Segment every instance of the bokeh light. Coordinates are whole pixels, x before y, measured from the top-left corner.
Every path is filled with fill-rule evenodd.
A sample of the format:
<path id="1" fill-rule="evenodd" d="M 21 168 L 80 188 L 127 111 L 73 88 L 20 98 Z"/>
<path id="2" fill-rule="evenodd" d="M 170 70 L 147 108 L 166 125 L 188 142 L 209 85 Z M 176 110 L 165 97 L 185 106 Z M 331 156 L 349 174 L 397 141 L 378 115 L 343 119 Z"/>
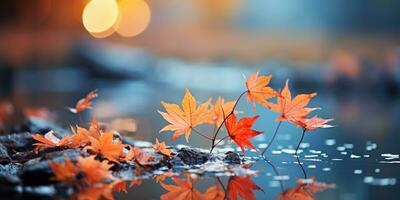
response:
<path id="1" fill-rule="evenodd" d="M 83 12 L 82 19 L 84 27 L 91 33 L 96 34 L 106 32 L 110 30 L 117 20 L 119 14 L 118 5 L 115 0 L 91 0 L 86 6 Z"/>
<path id="2" fill-rule="evenodd" d="M 149 7 L 147 3 L 143 0 L 121 0 L 118 2 L 119 8 L 119 19 L 114 26 L 115 31 L 122 36 L 129 37 L 135 36 L 141 33 L 148 27 L 151 17 L 151 12 Z"/>

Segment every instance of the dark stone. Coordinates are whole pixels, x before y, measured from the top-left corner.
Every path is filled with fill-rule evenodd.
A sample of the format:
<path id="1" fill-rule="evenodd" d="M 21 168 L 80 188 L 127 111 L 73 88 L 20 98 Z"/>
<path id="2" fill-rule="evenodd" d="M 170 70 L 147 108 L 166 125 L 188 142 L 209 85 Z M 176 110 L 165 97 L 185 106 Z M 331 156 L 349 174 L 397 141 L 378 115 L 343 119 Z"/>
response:
<path id="1" fill-rule="evenodd" d="M 68 135 L 68 131 L 53 123 L 39 118 L 29 118 L 19 127 L 15 128 L 17 132 L 27 132 L 33 134 L 44 134 L 52 130 L 54 131 L 56 136 L 61 137 Z"/>
<path id="2" fill-rule="evenodd" d="M 63 162 L 65 157 L 69 158 L 70 160 L 75 161 L 77 157 L 83 155 L 80 151 L 76 149 L 70 149 L 62 151 L 49 153 L 45 157 L 47 158 L 39 158 L 31 160 L 25 163 L 21 169 L 19 175 L 24 185 L 29 186 L 46 185 L 54 182 L 50 178 L 54 176 L 52 171 L 49 165 L 49 161 L 54 162 Z"/>
<path id="3" fill-rule="evenodd" d="M 11 159 L 7 151 L 7 149 L 4 145 L 0 143 L 0 164 L 6 164 L 10 163 Z"/>
<path id="4" fill-rule="evenodd" d="M 178 153 L 177 157 L 181 159 L 183 162 L 184 163 L 188 165 L 194 165 L 203 164 L 208 161 L 209 157 L 209 154 L 207 153 L 201 152 L 197 150 L 187 148 L 183 148 L 179 150 Z"/>
<path id="5" fill-rule="evenodd" d="M 11 187 L 16 186 L 21 184 L 21 181 L 18 176 L 9 174 L 0 173 L 0 183 L 1 187 Z"/>
<path id="6" fill-rule="evenodd" d="M 239 164 L 241 163 L 240 156 L 236 153 L 231 151 L 228 151 L 227 153 L 226 151 L 226 155 L 224 159 L 222 160 L 225 162 L 231 164 Z"/>
<path id="7" fill-rule="evenodd" d="M 20 133 L 18 134 L 12 134 L 1 136 L 0 137 L 0 143 L 1 143 L 8 149 L 8 153 L 11 154 L 18 151 L 21 152 L 25 151 L 29 151 L 33 150 L 33 146 L 32 145 L 36 142 L 32 139 L 31 134 L 27 133 Z"/>

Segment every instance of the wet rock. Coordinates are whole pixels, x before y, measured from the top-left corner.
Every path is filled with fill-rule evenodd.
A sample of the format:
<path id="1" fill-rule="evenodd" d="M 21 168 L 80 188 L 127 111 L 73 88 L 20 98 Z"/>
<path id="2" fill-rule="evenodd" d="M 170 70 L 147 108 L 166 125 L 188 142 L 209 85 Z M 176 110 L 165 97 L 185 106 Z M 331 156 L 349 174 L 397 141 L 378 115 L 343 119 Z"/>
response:
<path id="1" fill-rule="evenodd" d="M 4 145 L 0 143 L 0 164 L 6 164 L 10 163 L 11 159 L 7 151 L 7 149 Z"/>
<path id="2" fill-rule="evenodd" d="M 179 149 L 177 157 L 181 159 L 183 162 L 184 163 L 188 165 L 196 165 L 203 164 L 208 161 L 209 157 L 209 154 L 207 153 L 201 152 L 197 150 L 193 149 L 185 148 Z"/>
<path id="3" fill-rule="evenodd" d="M 26 132 L 34 134 L 38 133 L 40 134 L 44 134 L 52 130 L 54 131 L 56 136 L 61 137 L 68 134 L 68 131 L 53 123 L 39 118 L 30 118 L 24 122 L 21 126 L 16 128 L 16 131 L 19 132 Z"/>
<path id="4" fill-rule="evenodd" d="M 16 175 L 18 172 L 20 168 L 20 166 L 15 164 L 9 163 L 11 164 L 1 165 L 0 166 L 0 174 L 12 175 Z"/>
<path id="5" fill-rule="evenodd" d="M 23 185 L 29 186 L 40 185 L 46 185 L 53 182 L 50 179 L 53 175 L 52 171 L 49 165 L 48 161 L 41 161 L 39 162 L 35 162 L 32 164 L 27 164 L 23 166 L 19 174 L 19 176 L 21 179 L 23 183 Z"/>
<path id="6" fill-rule="evenodd" d="M 46 158 L 41 158 L 33 159 L 25 163 L 21 169 L 19 173 L 19 177 L 20 177 L 24 185 L 30 186 L 41 185 L 46 185 L 54 182 L 50 178 L 54 176 L 51 169 L 49 165 L 49 161 L 54 162 L 63 162 L 65 157 L 69 158 L 70 160 L 75 161 L 77 157 L 82 155 L 81 151 L 74 149 L 70 149 L 62 151 L 49 153 L 48 152 Z"/>
<path id="7" fill-rule="evenodd" d="M 19 133 L 17 134 L 13 133 L 15 134 L 3 135 L 5 136 L 0 136 L 0 143 L 1 143 L 8 149 L 8 153 L 12 154 L 17 151 L 21 152 L 34 150 L 32 145 L 36 142 L 32 139 L 31 134 L 27 133 Z"/>
<path id="8" fill-rule="evenodd" d="M 231 151 L 228 151 L 227 153 L 226 151 L 226 155 L 224 159 L 222 160 L 225 162 L 231 164 L 239 164 L 241 163 L 240 156 L 236 153 Z"/>
<path id="9" fill-rule="evenodd" d="M 56 188 L 52 185 L 47 185 L 45 186 L 39 186 L 33 187 L 29 186 L 23 187 L 23 199 L 54 199 L 54 197 L 57 193 Z"/>
<path id="10" fill-rule="evenodd" d="M 18 176 L 9 174 L 0 173 L 0 183 L 1 187 L 12 187 L 17 186 L 21 184 L 21 181 Z"/>

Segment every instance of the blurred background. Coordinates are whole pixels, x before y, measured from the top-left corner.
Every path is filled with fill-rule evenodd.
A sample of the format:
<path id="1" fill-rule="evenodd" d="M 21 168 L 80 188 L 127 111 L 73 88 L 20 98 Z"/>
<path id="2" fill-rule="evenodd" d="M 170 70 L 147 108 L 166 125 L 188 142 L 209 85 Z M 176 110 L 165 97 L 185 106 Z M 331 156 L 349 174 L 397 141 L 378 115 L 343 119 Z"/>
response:
<path id="1" fill-rule="evenodd" d="M 135 125 L 128 134 L 136 139 L 154 141 L 156 137 L 169 142 L 171 134 L 158 134 L 158 130 L 166 124 L 156 110 L 161 109 L 160 100 L 179 103 L 184 94 L 184 88 L 189 87 L 198 101 L 205 101 L 211 96 L 234 100 L 245 88 L 243 75 L 247 76 L 259 69 L 262 74 L 273 74 L 272 85 L 275 89 L 282 88 L 285 80 L 289 78 L 291 87 L 296 93 L 316 91 L 320 93 L 311 105 L 324 108 L 318 114 L 322 117 L 333 117 L 338 128 L 318 131 L 306 139 L 315 148 L 323 148 L 325 139 L 335 139 L 337 144 L 350 143 L 363 149 L 367 142 L 375 142 L 384 148 L 382 152 L 398 153 L 400 106 L 400 0 L 347 0 L 328 1 L 306 0 L 289 1 L 273 0 L 170 0 L 166 1 L 154 0 L 2 0 L 0 10 L 0 95 L 2 103 L 9 102 L 17 109 L 25 108 L 38 109 L 45 108 L 57 115 L 58 122 L 65 126 L 78 122 L 77 117 L 67 111 L 65 106 L 72 106 L 90 90 L 99 89 L 99 97 L 95 102 L 94 109 L 84 114 L 85 122 L 93 115 L 102 120 L 121 118 L 134 118 Z M 275 114 L 265 109 L 257 109 L 262 118 L 256 123 L 256 129 L 263 130 L 268 134 L 257 139 L 255 143 L 265 143 L 275 128 Z M 367 199 L 365 195 L 368 190 L 368 196 L 380 195 L 383 190 L 359 186 L 356 196 L 347 195 L 350 191 L 335 194 L 338 199 Z M 281 144 L 294 145 L 299 137 L 299 130 L 287 124 L 282 129 L 288 136 L 277 137 Z M 199 137 L 192 134 L 192 144 L 199 147 L 209 146 Z M 356 178 L 351 182 L 345 176 L 335 181 L 339 184 L 363 184 Z M 251 106 L 242 100 L 239 109 L 250 115 Z M 387 172 L 390 176 L 399 170 L 390 166 Z M 186 144 L 182 138 L 176 142 Z"/>

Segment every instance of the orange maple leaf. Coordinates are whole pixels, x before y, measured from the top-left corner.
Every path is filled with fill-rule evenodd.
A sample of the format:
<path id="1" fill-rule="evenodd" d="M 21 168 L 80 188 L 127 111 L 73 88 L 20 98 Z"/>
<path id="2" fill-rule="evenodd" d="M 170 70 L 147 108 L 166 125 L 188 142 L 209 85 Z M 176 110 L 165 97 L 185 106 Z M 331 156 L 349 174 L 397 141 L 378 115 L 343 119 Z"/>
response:
<path id="1" fill-rule="evenodd" d="M 40 142 L 32 144 L 35 146 L 35 150 L 39 150 L 44 148 L 57 147 L 64 147 L 68 146 L 71 140 L 69 136 L 64 136 L 64 137 L 60 139 L 56 136 L 54 135 L 54 131 L 49 131 L 49 132 L 44 135 L 44 136 L 40 134 L 33 134 L 32 137 L 35 140 Z"/>
<path id="2" fill-rule="evenodd" d="M 169 104 L 163 101 L 161 102 L 167 112 L 158 111 L 170 124 L 161 129 L 160 132 L 167 131 L 175 131 L 173 135 L 172 140 L 174 140 L 180 136 L 184 134 L 187 142 L 188 142 L 192 128 L 207 122 L 208 118 L 208 107 L 210 103 L 211 97 L 206 103 L 200 104 L 198 107 L 196 100 L 192 95 L 188 88 L 182 101 L 182 109 L 176 104 Z"/>
<path id="3" fill-rule="evenodd" d="M 160 153 L 168 157 L 171 157 L 172 155 L 172 150 L 168 149 L 165 143 L 166 142 L 162 142 L 160 143 L 157 138 L 156 141 L 156 142 L 154 146 L 152 147 L 154 148 L 156 152 Z"/>
<path id="4" fill-rule="evenodd" d="M 71 137 L 72 142 L 71 143 L 71 147 L 76 148 L 80 147 L 85 146 L 91 142 L 90 137 L 94 138 L 98 140 L 101 134 L 99 126 L 95 118 L 93 118 L 89 128 L 89 130 L 82 127 L 76 126 L 76 130 L 73 129 L 73 127 L 71 127 L 72 136 Z"/>
<path id="5" fill-rule="evenodd" d="M 97 91 L 98 90 L 95 90 L 88 93 L 86 97 L 81 99 L 76 103 L 75 108 L 68 108 L 72 113 L 77 114 L 87 109 L 90 109 L 92 105 L 92 100 L 98 96 Z"/>
<path id="6" fill-rule="evenodd" d="M 246 83 L 247 93 L 246 98 L 252 102 L 253 108 L 255 108 L 255 102 L 257 102 L 262 105 L 267 107 L 270 108 L 270 104 L 267 100 L 276 96 L 276 92 L 270 87 L 268 87 L 270 81 L 272 77 L 272 75 L 266 76 L 259 76 L 258 78 L 259 71 L 255 72 L 251 76 L 246 79 Z"/>
<path id="7" fill-rule="evenodd" d="M 255 200 L 256 198 L 254 193 L 253 190 L 258 190 L 263 191 L 262 189 L 251 180 L 251 176 L 234 176 L 229 179 L 227 189 L 227 193 L 228 199 L 233 200 L 237 200 L 239 195 L 243 200 Z"/>
<path id="8" fill-rule="evenodd" d="M 109 184 L 101 184 L 91 185 L 91 187 L 87 187 L 75 194 L 73 199 L 82 200 L 98 200 L 102 198 L 100 197 L 103 197 L 108 200 L 114 200 L 112 193 L 113 191 L 113 184 L 111 183 Z"/>
<path id="9" fill-rule="evenodd" d="M 216 183 L 216 184 L 208 188 L 204 194 L 203 195 L 203 200 L 224 200 L 226 195 L 225 194 L 224 188 L 218 183 Z"/>
<path id="10" fill-rule="evenodd" d="M 198 190 L 194 188 L 192 181 L 188 175 L 186 175 L 186 180 L 183 180 L 177 177 L 172 177 L 172 179 L 175 183 L 177 185 L 169 184 L 165 184 L 164 182 L 160 182 L 161 186 L 168 191 L 168 193 L 161 195 L 160 198 L 162 200 L 198 200 L 202 199 L 202 195 Z"/>
<path id="11" fill-rule="evenodd" d="M 277 97 L 277 104 L 269 103 L 272 110 L 276 112 L 280 112 L 281 113 L 276 120 L 281 121 L 289 121 L 296 124 L 297 123 L 307 118 L 307 115 L 314 110 L 318 109 L 316 108 L 308 108 L 306 107 L 309 102 L 313 97 L 317 95 L 316 93 L 306 94 L 302 94 L 298 95 L 293 99 L 292 99 L 290 90 L 289 89 L 288 85 L 288 81 L 287 79 L 284 89 L 280 91 Z"/>
<path id="12" fill-rule="evenodd" d="M 153 158 L 150 153 L 145 152 L 139 148 L 137 147 L 130 147 L 130 149 L 126 155 L 125 156 L 125 160 L 128 161 L 133 160 L 140 164 L 141 165 L 146 165 L 150 162 L 149 161 L 153 160 Z"/>
<path id="13" fill-rule="evenodd" d="M 112 178 L 111 172 L 110 169 L 112 166 L 112 164 L 109 164 L 107 160 L 99 161 L 95 159 L 95 156 L 84 157 L 78 157 L 77 160 L 79 166 L 84 176 L 85 181 L 89 184 L 94 184 L 99 183 L 104 180 L 107 179 Z"/>
<path id="14" fill-rule="evenodd" d="M 300 180 L 297 181 L 297 185 L 294 187 L 283 192 L 279 194 L 279 200 L 314 200 L 314 194 L 321 191 L 335 187 L 333 186 L 335 185 L 322 183 L 315 182 L 315 177 L 312 178 L 306 181 Z"/>
<path id="15" fill-rule="evenodd" d="M 80 171 L 78 167 L 67 158 L 64 158 L 64 163 L 60 163 L 52 162 L 49 161 L 49 165 L 53 172 L 55 176 L 54 179 L 58 181 L 62 181 L 68 183 L 69 185 L 73 184 L 73 181 L 76 176 Z"/>
<path id="16" fill-rule="evenodd" d="M 208 123 L 213 124 L 217 127 L 219 127 L 222 123 L 226 115 L 228 115 L 232 110 L 235 104 L 235 101 L 230 101 L 225 103 L 223 98 L 219 97 L 213 106 L 212 104 L 209 112 L 210 112 L 209 116 Z"/>
<path id="17" fill-rule="evenodd" d="M 255 150 L 258 150 L 252 144 L 249 140 L 251 138 L 258 135 L 264 133 L 262 132 L 256 131 L 251 129 L 255 121 L 259 116 L 258 115 L 253 117 L 245 117 L 241 119 L 237 122 L 237 118 L 236 118 L 235 114 L 231 114 L 227 119 L 225 123 L 226 128 L 230 138 L 240 147 L 243 153 L 244 153 L 244 148 L 245 146 Z"/>
<path id="18" fill-rule="evenodd" d="M 90 137 L 90 145 L 86 147 L 87 149 L 92 151 L 96 153 L 100 153 L 102 155 L 107 159 L 114 162 L 119 163 L 119 158 L 123 155 L 123 151 L 124 145 L 119 141 L 114 141 L 113 138 L 114 133 L 110 131 L 106 131 L 97 139 L 93 137 Z"/>
<path id="19" fill-rule="evenodd" d="M 335 119 L 329 118 L 331 119 L 325 119 L 317 117 L 319 116 L 315 116 L 311 118 L 302 119 L 302 120 L 295 123 L 302 127 L 306 130 L 314 130 L 318 128 L 330 128 L 335 126 L 327 124 L 328 123 L 334 120 Z"/>

